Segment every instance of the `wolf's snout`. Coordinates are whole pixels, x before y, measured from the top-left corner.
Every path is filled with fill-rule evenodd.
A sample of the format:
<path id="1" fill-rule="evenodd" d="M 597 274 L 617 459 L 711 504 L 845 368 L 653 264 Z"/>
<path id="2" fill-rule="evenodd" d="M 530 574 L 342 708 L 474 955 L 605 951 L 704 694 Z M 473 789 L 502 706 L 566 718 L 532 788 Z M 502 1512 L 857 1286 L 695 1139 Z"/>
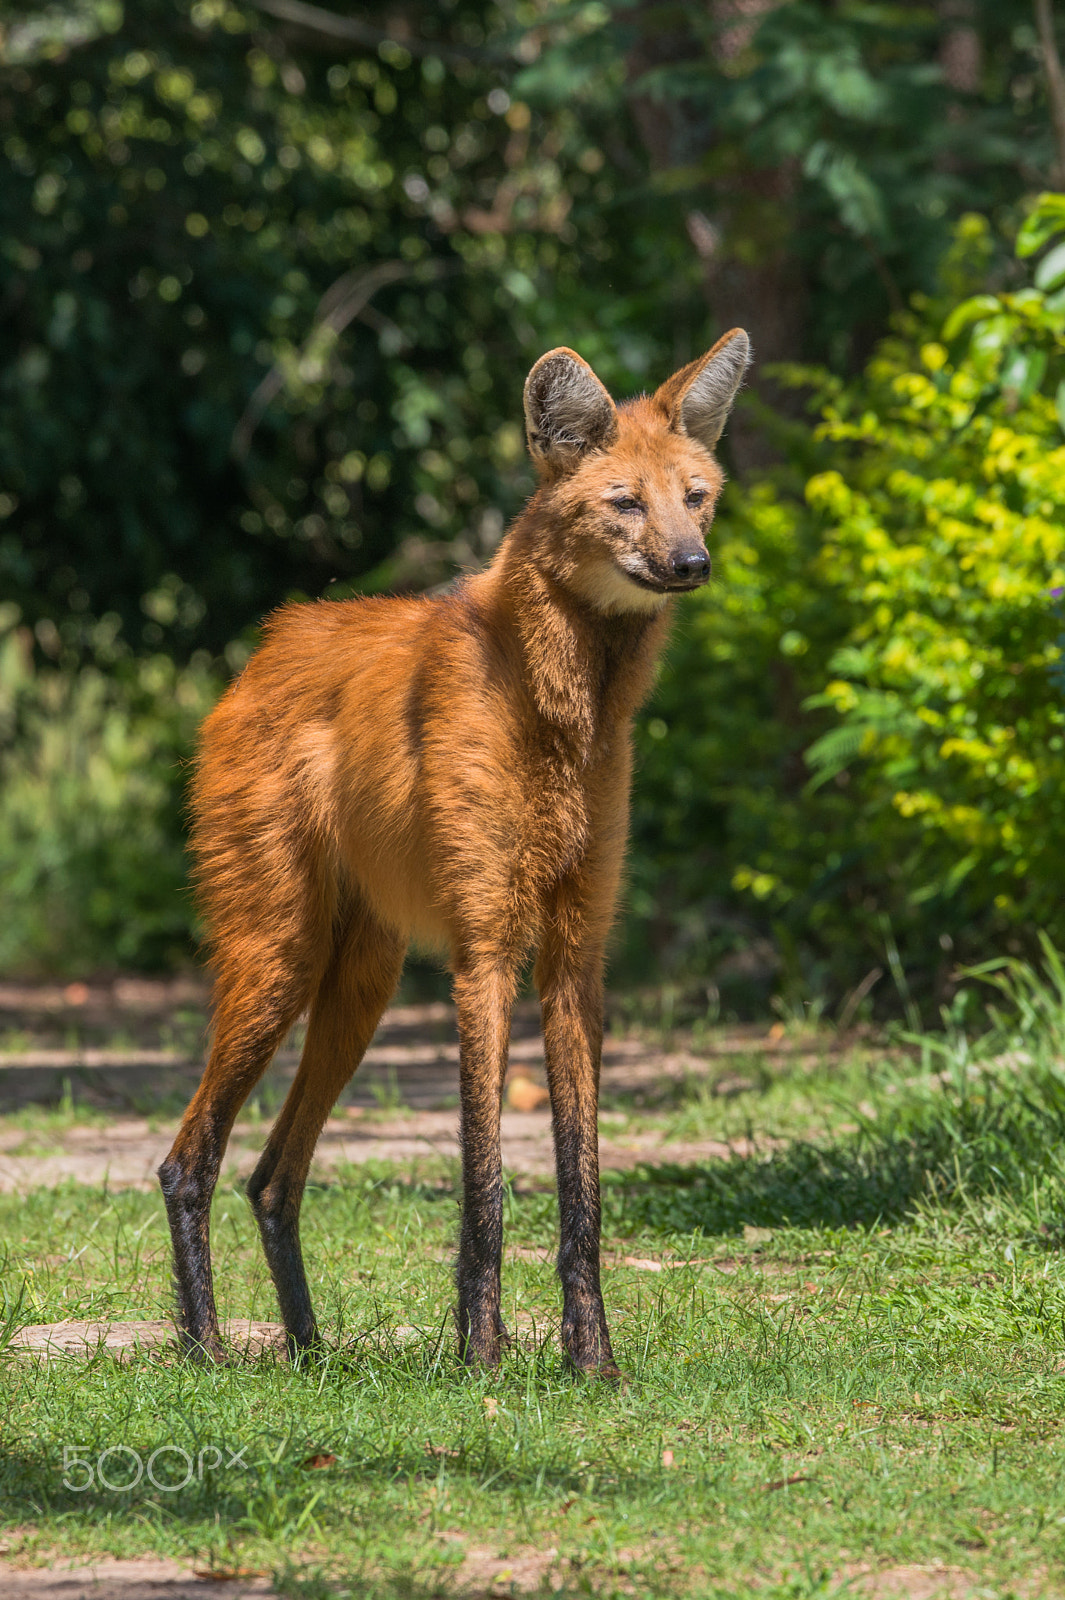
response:
<path id="1" fill-rule="evenodd" d="M 670 567 L 675 578 L 683 583 L 698 584 L 708 580 L 711 572 L 711 564 L 709 555 L 705 548 L 685 549 L 672 552 L 670 556 Z"/>

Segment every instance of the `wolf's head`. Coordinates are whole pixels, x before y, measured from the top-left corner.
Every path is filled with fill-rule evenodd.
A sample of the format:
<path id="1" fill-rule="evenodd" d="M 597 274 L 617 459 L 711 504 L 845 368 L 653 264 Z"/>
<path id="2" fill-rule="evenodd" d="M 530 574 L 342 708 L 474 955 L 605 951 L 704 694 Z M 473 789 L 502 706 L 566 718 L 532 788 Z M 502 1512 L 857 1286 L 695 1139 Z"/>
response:
<path id="1" fill-rule="evenodd" d="M 573 351 L 563 347 L 545 354 L 533 367 L 525 384 L 525 414 L 529 448 L 542 479 L 540 556 L 557 581 L 603 613 L 652 611 L 671 594 L 700 586 L 711 575 L 706 536 L 725 476 L 712 455 L 750 360 L 749 339 L 742 329 L 726 333 L 705 356 L 678 371 L 652 395 L 616 405 L 589 365 Z"/>

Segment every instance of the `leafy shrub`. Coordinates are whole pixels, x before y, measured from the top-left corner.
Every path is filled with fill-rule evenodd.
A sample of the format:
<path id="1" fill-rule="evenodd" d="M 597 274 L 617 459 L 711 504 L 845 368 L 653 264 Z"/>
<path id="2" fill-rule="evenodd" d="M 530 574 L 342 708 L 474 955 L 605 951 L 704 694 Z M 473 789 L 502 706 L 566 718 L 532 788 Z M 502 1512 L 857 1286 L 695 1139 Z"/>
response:
<path id="1" fill-rule="evenodd" d="M 953 948 L 982 955 L 1041 926 L 1060 939 L 1065 929 L 1060 890 L 1065 864 L 1065 744 L 1060 597 L 1065 568 L 1065 241 L 1065 196 L 1046 196 L 1018 240 L 1021 254 L 1046 248 L 1030 287 L 967 299 L 949 311 L 925 303 L 901 318 L 857 382 L 846 384 L 820 371 L 789 374 L 813 387 L 819 420 L 812 437 L 798 432 L 790 441 L 791 471 L 727 500 L 717 539 L 724 584 L 692 602 L 655 704 L 641 731 L 645 778 L 637 819 L 640 855 L 634 866 L 634 911 L 649 925 L 648 885 L 664 866 L 674 891 L 668 933 L 676 959 L 702 960 L 760 930 L 773 933 L 792 983 L 854 983 L 897 934 L 904 958 L 930 980 Z M 967 231 L 978 248 L 982 225 L 974 218 Z"/>
<path id="2" fill-rule="evenodd" d="M 150 967 L 173 963 L 189 953 L 194 911 L 184 888 L 182 770 L 197 724 L 217 693 L 218 683 L 202 656 L 181 668 L 164 656 L 136 659 L 122 652 L 106 619 L 94 632 L 96 663 L 77 670 L 34 666 L 28 631 L 18 628 L 18 611 L 7 605 L 0 615 L 0 880 L 4 884 L 0 940 L 0 973 L 83 971 L 118 966 Z"/>

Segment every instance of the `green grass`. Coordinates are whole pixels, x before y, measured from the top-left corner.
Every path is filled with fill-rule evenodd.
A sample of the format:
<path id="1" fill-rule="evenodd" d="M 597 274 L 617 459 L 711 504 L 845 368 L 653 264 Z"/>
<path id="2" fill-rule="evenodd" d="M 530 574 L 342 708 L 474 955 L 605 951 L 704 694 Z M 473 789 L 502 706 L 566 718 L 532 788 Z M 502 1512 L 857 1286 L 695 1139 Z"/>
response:
<path id="1" fill-rule="evenodd" d="M 303 1371 L 265 1357 L 215 1371 L 157 1359 L 37 1362 L 0 1349 L 3 1414 L 0 1510 L 10 1549 L 29 1562 L 63 1555 L 166 1553 L 211 1570 L 266 1570 L 286 1594 L 426 1597 L 461 1592 L 505 1594 L 540 1555 L 545 1593 L 784 1597 L 845 1595 L 862 1568 L 943 1567 L 952 1592 L 995 1595 L 1065 1594 L 1065 1271 L 1058 1247 L 1065 1221 L 1065 1087 L 1053 1014 L 1005 1022 L 977 1049 L 949 1036 L 902 1055 L 745 1072 L 756 1087 L 727 1102 L 693 1083 L 645 1112 L 617 1100 L 632 1128 L 655 1124 L 679 1138 L 759 1132 L 746 1157 L 608 1175 L 604 1188 L 607 1302 L 627 1385 L 617 1390 L 571 1376 L 557 1352 L 558 1296 L 551 1266 L 521 1256 L 505 1264 L 505 1314 L 518 1336 L 498 1375 L 469 1377 L 454 1357 L 450 1268 L 458 1218 L 454 1173 L 444 1161 L 401 1170 L 353 1168 L 307 1194 L 304 1242 L 321 1314 L 337 1354 Z M 169 1312 L 167 1247 L 157 1196 L 72 1187 L 0 1199 L 5 1336 L 22 1324 L 70 1318 L 154 1319 Z M 226 1187 L 215 1202 L 215 1267 L 225 1316 L 277 1316 L 243 1195 Z M 64 1488 L 64 1451 L 75 1447 L 92 1464 L 115 1445 L 147 1458 L 165 1445 L 222 1465 L 181 1489 Z M 553 1195 L 530 1183 L 507 1193 L 507 1245 L 551 1250 L 556 1232 Z M 135 1458 L 115 1452 L 104 1467 L 119 1482 Z M 174 1452 L 155 1460 L 160 1481 L 180 1462 Z M 658 1273 L 625 1264 L 625 1257 L 663 1262 Z"/>

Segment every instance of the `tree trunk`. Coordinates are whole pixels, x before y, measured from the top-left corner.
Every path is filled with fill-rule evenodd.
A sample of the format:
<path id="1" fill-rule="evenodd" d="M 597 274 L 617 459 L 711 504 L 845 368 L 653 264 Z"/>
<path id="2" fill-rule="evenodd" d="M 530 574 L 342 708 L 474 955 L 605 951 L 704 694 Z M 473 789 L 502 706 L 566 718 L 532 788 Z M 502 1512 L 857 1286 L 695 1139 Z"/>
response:
<path id="1" fill-rule="evenodd" d="M 792 248 L 796 172 L 790 165 L 774 168 L 741 167 L 706 187 L 705 209 L 688 211 L 687 230 L 700 259 L 706 296 L 721 331 L 737 325 L 748 329 L 756 361 L 750 383 L 759 400 L 778 409 L 793 409 L 793 399 L 764 375 L 767 364 L 802 358 L 806 284 Z M 691 103 L 641 91 L 640 82 L 653 69 L 689 62 L 704 48 L 673 11 L 649 0 L 636 11 L 638 38 L 626 61 L 630 109 L 655 172 L 702 162 L 718 140 L 715 129 Z M 707 66 L 708 74 L 721 67 L 747 43 L 763 14 L 779 0 L 715 0 L 714 15 L 720 25 Z M 736 471 L 742 475 L 777 459 L 763 426 L 741 403 L 730 419 L 727 447 Z"/>

